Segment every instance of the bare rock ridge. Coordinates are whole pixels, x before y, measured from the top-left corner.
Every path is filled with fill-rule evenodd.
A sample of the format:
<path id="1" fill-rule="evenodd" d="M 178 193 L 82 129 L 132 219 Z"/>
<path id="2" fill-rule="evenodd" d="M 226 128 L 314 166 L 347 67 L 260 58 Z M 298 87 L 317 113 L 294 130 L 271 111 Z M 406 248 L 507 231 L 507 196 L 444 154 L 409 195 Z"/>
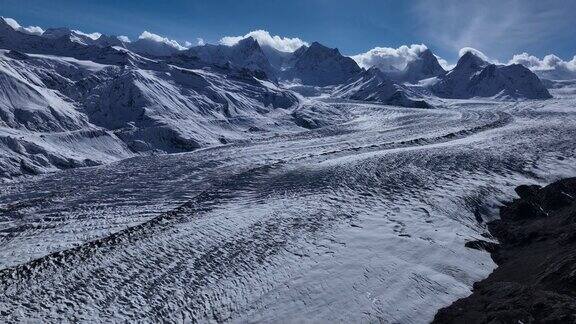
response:
<path id="1" fill-rule="evenodd" d="M 422 108 L 430 108 L 431 106 L 423 100 L 413 99 L 406 95 L 411 92 L 401 85 L 394 82 L 376 67 L 365 70 L 347 84 L 337 87 L 333 93 L 334 97 L 344 98 L 348 99 L 381 103 L 405 107 Z"/>
<path id="2" fill-rule="evenodd" d="M 523 185 L 516 188 L 519 198 L 502 207 L 500 211 L 501 219 L 488 223 L 489 232 L 500 241 L 499 245 L 483 241 L 467 242 L 468 247 L 485 249 L 490 252 L 498 267 L 489 277 L 475 284 L 472 295 L 462 299 L 439 311 L 433 323 L 576 323 L 576 178 L 569 178 L 551 184 L 545 187 Z"/>
<path id="3" fill-rule="evenodd" d="M 388 77 L 396 81 L 401 82 L 417 83 L 418 81 L 435 77 L 440 77 L 446 74 L 446 72 L 439 63 L 437 58 L 434 55 L 430 49 L 426 49 L 418 54 L 417 58 L 408 62 L 406 66 L 403 70 L 390 71 L 384 72 Z"/>
<path id="4" fill-rule="evenodd" d="M 501 97 L 535 99 L 544 99 L 551 98 L 550 94 L 536 75 L 527 68 L 519 64 L 505 65 L 497 65 L 489 63 L 471 52 L 466 52 L 459 60 L 455 67 L 445 75 L 439 78 L 439 82 L 432 86 L 432 90 L 437 96 L 445 98 L 466 99 L 476 97 Z"/>
<path id="5" fill-rule="evenodd" d="M 284 78 L 299 79 L 303 84 L 323 86 L 341 84 L 347 81 L 352 77 L 361 72 L 361 69 L 354 60 L 341 54 L 337 48 L 329 48 L 317 42 L 313 42 L 309 47 L 304 47 L 298 50 L 294 54 L 294 62 L 293 67 L 286 72 Z"/>
<path id="6" fill-rule="evenodd" d="M 207 44 L 186 49 L 178 44 L 144 34 L 134 42 L 111 35 L 87 34 L 68 28 L 50 28 L 42 33 L 30 33 L 0 17 L 0 98 L 5 99 L 0 102 L 0 179 L 27 174 L 35 174 L 66 168 L 106 163 L 140 154 L 183 152 L 204 147 L 321 127 L 346 120 L 347 114 L 320 99 L 305 99 L 293 92 L 301 88 L 303 96 L 313 97 L 320 94 L 327 97 L 414 108 L 433 108 L 430 103 L 441 102 L 438 97 L 451 98 L 493 97 L 531 99 L 550 98 L 549 93 L 534 74 L 520 65 L 500 66 L 490 64 L 471 54 L 464 55 L 452 71 L 445 72 L 430 49 L 423 51 L 398 74 L 392 75 L 373 68 L 363 69 L 351 58 L 344 55 L 336 48 L 330 48 L 316 42 L 292 52 L 282 52 L 247 36 L 232 46 Z"/>

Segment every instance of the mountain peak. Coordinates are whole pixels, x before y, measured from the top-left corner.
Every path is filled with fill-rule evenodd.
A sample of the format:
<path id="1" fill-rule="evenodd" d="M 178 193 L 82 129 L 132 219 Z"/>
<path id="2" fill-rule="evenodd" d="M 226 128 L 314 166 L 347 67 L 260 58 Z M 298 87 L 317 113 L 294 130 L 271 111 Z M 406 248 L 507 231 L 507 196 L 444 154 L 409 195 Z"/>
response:
<path id="1" fill-rule="evenodd" d="M 308 49 L 311 53 L 324 53 L 327 55 L 335 55 L 339 56 L 341 55 L 338 49 L 336 48 L 330 48 L 318 42 L 313 42 Z"/>
<path id="2" fill-rule="evenodd" d="M 479 56 L 471 51 L 468 51 L 461 56 L 457 63 L 455 68 L 464 67 L 471 67 L 475 69 L 479 69 L 483 67 L 488 65 L 489 63 Z"/>
<path id="3" fill-rule="evenodd" d="M 73 34 L 73 32 L 71 29 L 63 27 L 58 27 L 60 28 L 50 28 L 46 29 L 42 35 L 42 36 L 46 38 L 50 38 L 54 39 L 66 36 L 69 36 Z"/>
<path id="4" fill-rule="evenodd" d="M 237 47 L 251 47 L 253 48 L 260 47 L 259 43 L 258 42 L 254 37 L 250 36 L 238 41 L 239 42 L 232 46 Z"/>

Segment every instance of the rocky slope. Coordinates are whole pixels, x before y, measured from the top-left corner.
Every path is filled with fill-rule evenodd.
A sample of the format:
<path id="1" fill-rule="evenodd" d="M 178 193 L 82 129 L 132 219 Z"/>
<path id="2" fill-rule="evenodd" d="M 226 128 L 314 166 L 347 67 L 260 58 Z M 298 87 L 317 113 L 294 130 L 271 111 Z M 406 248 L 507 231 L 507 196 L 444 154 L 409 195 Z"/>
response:
<path id="1" fill-rule="evenodd" d="M 24 174 L 35 174 L 57 169 L 105 163 L 143 153 L 189 151 L 200 147 L 265 135 L 270 130 L 284 132 L 293 127 L 298 128 L 299 119 L 290 115 L 300 102 L 294 94 L 267 80 L 267 76 L 245 70 L 252 65 L 248 54 L 243 67 L 229 66 L 223 68 L 195 68 L 197 64 L 171 59 L 152 59 L 141 56 L 125 48 L 97 45 L 96 40 L 66 29 L 48 30 L 46 36 L 31 35 L 16 30 L 0 19 L 0 47 L 7 50 L 0 50 L 0 166 L 0 178 L 8 178 Z M 259 48 L 257 43 L 251 41 L 252 47 L 243 44 L 230 48 L 233 54 L 244 53 L 247 48 Z M 259 129 L 258 135 L 249 129 Z"/>
<path id="2" fill-rule="evenodd" d="M 222 67 L 226 67 L 240 69 L 246 69 L 253 72 L 259 73 L 269 79 L 275 80 L 278 73 L 272 66 L 259 44 L 254 38 L 249 37 L 240 41 L 236 44 L 232 46 L 207 44 L 207 45 L 193 47 L 186 51 L 182 54 L 203 63 L 215 65 Z"/>
<path id="3" fill-rule="evenodd" d="M 373 102 L 377 102 L 385 104 L 405 107 L 424 108 L 432 107 L 423 100 L 413 99 L 408 96 L 409 91 L 405 88 L 395 83 L 376 67 L 373 67 L 368 70 L 361 73 L 349 83 L 336 88 L 332 94 L 334 97 Z"/>
<path id="4" fill-rule="evenodd" d="M 351 78 L 359 74 L 362 70 L 353 59 L 342 55 L 336 48 L 332 49 L 315 42 L 308 47 L 303 46 L 293 53 L 293 65 L 282 74 L 283 79 L 291 80 L 295 79 L 306 85 L 324 86 L 341 84 L 346 82 Z"/>
<path id="5" fill-rule="evenodd" d="M 466 246 L 485 249 L 490 252 L 498 267 L 488 278 L 475 284 L 472 295 L 457 301 L 450 306 L 439 311 L 435 318 L 434 323 L 576 323 L 576 177 L 556 182 L 543 188 L 536 186 L 522 186 L 515 188 L 519 198 L 502 207 L 500 211 L 501 219 L 489 223 L 488 227 L 493 236 L 499 240 L 499 245 L 482 241 L 468 242 Z"/>
<path id="6" fill-rule="evenodd" d="M 439 81 L 432 86 L 432 90 L 439 97 L 447 98 L 466 99 L 476 97 L 492 97 L 509 98 L 544 99 L 551 98 L 550 94 L 536 75 L 527 68 L 519 64 L 505 65 L 498 65 L 489 63 L 471 52 L 467 52 L 459 60 L 456 66 L 444 76 L 439 77 Z"/>

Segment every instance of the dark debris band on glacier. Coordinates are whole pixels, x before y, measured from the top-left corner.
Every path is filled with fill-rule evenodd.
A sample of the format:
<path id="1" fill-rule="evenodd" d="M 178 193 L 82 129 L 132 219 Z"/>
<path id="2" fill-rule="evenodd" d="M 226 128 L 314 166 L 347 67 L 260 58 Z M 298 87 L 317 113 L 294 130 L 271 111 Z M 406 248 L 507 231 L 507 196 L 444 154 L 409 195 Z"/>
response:
<path id="1" fill-rule="evenodd" d="M 501 199 L 513 196 L 513 187 L 520 183 L 544 183 L 574 173 L 576 122 L 573 97 L 562 97 L 542 102 L 497 103 L 493 102 L 464 103 L 455 101 L 445 109 L 424 110 L 335 101 L 328 103 L 351 114 L 349 121 L 316 130 L 172 155 L 137 157 L 101 166 L 69 170 L 6 184 L 0 198 L 3 214 L 0 253 L 2 264 L 0 287 L 7 298 L 0 299 L 0 315 L 5 320 L 71 321 L 156 320 L 225 321 L 375 321 L 424 322 L 432 319 L 436 309 L 468 294 L 472 283 L 486 276 L 495 267 L 487 253 L 464 248 L 464 243 L 487 232 L 477 216 L 488 220 Z"/>

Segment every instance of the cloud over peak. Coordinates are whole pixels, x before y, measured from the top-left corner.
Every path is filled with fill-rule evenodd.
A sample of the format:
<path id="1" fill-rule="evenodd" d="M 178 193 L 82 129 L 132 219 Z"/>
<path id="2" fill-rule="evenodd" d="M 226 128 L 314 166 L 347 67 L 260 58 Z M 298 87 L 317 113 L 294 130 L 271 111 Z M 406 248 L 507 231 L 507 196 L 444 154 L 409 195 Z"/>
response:
<path id="1" fill-rule="evenodd" d="M 187 48 L 184 46 L 180 45 L 177 41 L 169 39 L 165 37 L 146 31 L 145 31 L 137 38 L 140 39 L 149 40 L 154 42 L 163 43 L 172 47 L 179 50 L 184 50 Z"/>
<path id="2" fill-rule="evenodd" d="M 352 56 L 353 59 L 357 62 L 360 67 L 367 68 L 374 66 L 378 67 L 381 71 L 391 71 L 404 69 L 409 62 L 416 60 L 421 53 L 427 50 L 427 46 L 423 44 L 413 44 L 409 46 L 403 45 L 397 48 L 383 47 L 376 47 L 366 52 Z"/>
<path id="3" fill-rule="evenodd" d="M 267 31 L 263 30 L 254 30 L 243 36 L 227 36 L 220 39 L 219 43 L 223 45 L 231 46 L 237 44 L 241 40 L 249 37 L 253 37 L 260 45 L 269 46 L 283 52 L 293 52 L 299 48 L 304 45 L 308 47 L 308 43 L 304 41 L 299 38 L 294 38 L 282 37 L 277 35 L 273 36 Z"/>
<path id="4" fill-rule="evenodd" d="M 102 34 L 97 32 L 89 33 L 85 33 L 79 30 L 72 30 L 72 32 L 73 32 L 80 35 L 87 37 L 93 40 L 96 40 L 102 36 Z"/>
<path id="5" fill-rule="evenodd" d="M 576 56 L 570 61 L 565 61 L 559 57 L 555 55 L 551 54 L 545 56 L 541 59 L 537 57 L 524 52 L 520 54 L 514 55 L 512 59 L 509 62 L 509 64 L 521 64 L 535 71 L 551 70 L 559 68 L 562 68 L 576 72 Z"/>
<path id="6" fill-rule="evenodd" d="M 545 56 L 541 59 L 537 57 L 524 52 L 520 54 L 514 55 L 512 59 L 507 64 L 521 64 L 528 68 L 543 78 L 559 80 L 568 79 L 576 79 L 576 55 L 570 61 L 566 61 L 556 55 L 550 54 Z"/>
<path id="7" fill-rule="evenodd" d="M 461 57 L 470 52 L 471 53 L 478 57 L 487 62 L 492 62 L 492 60 L 486 55 L 481 51 L 471 47 L 464 47 L 459 50 L 459 57 Z"/>
<path id="8" fill-rule="evenodd" d="M 2 17 L 3 20 L 11 27 L 15 30 L 18 31 L 29 34 L 36 35 L 41 35 L 45 32 L 44 31 L 41 27 L 37 26 L 34 26 L 22 27 L 15 19 L 11 18 L 6 18 Z"/>

